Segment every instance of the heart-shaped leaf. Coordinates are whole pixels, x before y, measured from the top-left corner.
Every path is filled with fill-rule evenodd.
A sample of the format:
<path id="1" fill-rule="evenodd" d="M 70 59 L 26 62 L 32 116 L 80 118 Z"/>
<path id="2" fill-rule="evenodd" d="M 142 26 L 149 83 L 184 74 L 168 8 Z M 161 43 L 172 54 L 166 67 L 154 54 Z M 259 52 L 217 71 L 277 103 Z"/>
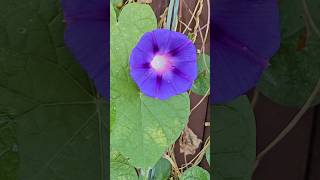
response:
<path id="1" fill-rule="evenodd" d="M 146 32 L 156 28 L 156 18 L 150 6 L 140 4 L 132 3 L 124 6 L 117 20 L 114 11 L 111 12 L 111 37 L 111 50 L 110 48 L 111 57 L 110 61 L 111 65 L 111 103 L 114 103 L 116 118 L 112 129 L 111 138 L 111 147 L 120 152 L 125 156 L 129 158 L 129 162 L 136 167 L 149 168 L 153 167 L 166 149 L 177 139 L 187 122 L 190 110 L 189 103 L 189 98 L 187 94 L 178 95 L 166 101 L 162 101 L 144 96 L 139 90 L 129 75 L 128 61 L 132 49 L 142 35 Z"/>
<path id="2" fill-rule="evenodd" d="M 12 133 L 17 133 L 18 147 L 14 148 L 19 154 L 20 159 L 18 175 L 19 179 L 31 179 L 35 180 L 52 179 L 75 179 L 79 180 L 102 179 L 106 177 L 106 154 L 105 145 L 106 130 L 104 126 L 106 122 L 106 103 L 104 99 L 99 98 L 86 74 L 71 56 L 64 44 L 64 30 L 63 17 L 60 7 L 60 1 L 56 0 L 45 1 L 41 0 L 33 0 L 29 1 L 17 0 L 7 1 L 1 0 L 0 35 L 0 107 L 6 107 L 5 116 L 0 116 L 0 122 L 9 118 L 18 125 L 16 131 L 12 125 Z M 0 137 L 7 135 L 0 131 Z"/>
<path id="3" fill-rule="evenodd" d="M 301 106 L 305 103 L 315 87 L 320 77 L 320 63 L 319 59 L 320 55 L 320 37 L 316 36 L 314 31 L 306 14 L 309 13 L 313 21 L 318 28 L 320 27 L 320 20 L 319 16 L 320 6 L 320 2 L 316 0 L 312 0 L 306 1 L 307 8 L 305 8 L 301 0 L 280 1 L 281 23 L 281 28 L 282 38 L 281 47 L 278 53 L 272 58 L 270 66 L 264 74 L 258 86 L 258 90 L 271 99 L 276 102 L 284 105 L 295 106 Z M 320 102 L 320 95 L 313 102 L 314 105 Z"/>
<path id="4" fill-rule="evenodd" d="M 234 101 L 225 105 L 217 105 L 213 107 L 212 116 L 213 114 L 213 143 L 212 156 L 213 176 L 215 180 L 234 179 L 248 180 L 251 179 L 252 170 L 255 158 L 255 140 L 255 121 L 252 109 L 248 99 L 246 96 L 241 96 Z"/>

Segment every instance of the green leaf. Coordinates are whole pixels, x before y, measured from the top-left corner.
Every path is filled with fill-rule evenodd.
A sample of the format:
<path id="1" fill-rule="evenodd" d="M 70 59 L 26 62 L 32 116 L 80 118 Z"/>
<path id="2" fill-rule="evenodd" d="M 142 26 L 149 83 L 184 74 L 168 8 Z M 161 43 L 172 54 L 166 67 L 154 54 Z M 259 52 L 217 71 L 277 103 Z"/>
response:
<path id="1" fill-rule="evenodd" d="M 182 95 L 176 96 L 166 101 L 162 101 L 150 98 L 143 95 L 133 96 L 135 97 L 125 96 L 117 101 L 116 106 L 116 116 L 117 118 L 112 130 L 111 139 L 111 146 L 119 151 L 126 156 L 130 158 L 130 162 L 137 167 L 152 167 L 167 148 L 178 138 L 188 119 L 189 105 L 189 99 L 186 93 Z"/>
<path id="2" fill-rule="evenodd" d="M 110 178 L 113 180 L 138 180 L 138 177 L 135 168 L 129 164 L 128 159 L 127 159 L 118 152 L 111 152 L 111 157 L 110 168 L 111 172 Z"/>
<path id="3" fill-rule="evenodd" d="M 201 54 L 197 56 L 198 72 L 198 76 L 192 87 L 192 92 L 196 93 L 196 94 L 204 96 L 208 91 L 210 87 L 210 56 L 209 56 L 205 54 Z"/>
<path id="4" fill-rule="evenodd" d="M 305 12 L 302 0 L 282 0 L 284 1 L 279 1 L 280 14 L 281 22 L 281 34 L 283 39 L 287 39 L 288 37 L 292 36 L 301 30 L 305 28 Z M 320 9 L 319 5 L 319 1 L 315 0 L 306 0 L 310 15 L 311 15 L 315 23 L 318 24 L 320 23 L 320 16 L 318 16 L 319 9 Z"/>
<path id="5" fill-rule="evenodd" d="M 144 96 L 139 90 L 136 85 L 132 80 L 129 74 L 128 62 L 131 51 L 140 38 L 145 32 L 150 31 L 156 28 L 156 18 L 150 6 L 146 5 L 132 3 L 125 6 L 121 12 L 117 21 L 111 19 L 111 60 L 111 103 L 114 103 L 116 115 L 116 119 L 113 125 L 111 136 L 111 147 L 120 152 L 125 156 L 129 158 L 129 162 L 136 167 L 140 167 L 146 169 L 154 166 L 165 150 L 178 138 L 188 119 L 190 108 L 189 96 L 185 93 L 171 98 L 165 101 L 162 101 Z"/>
<path id="6" fill-rule="evenodd" d="M 17 179 L 17 172 L 19 163 L 19 159 L 17 151 L 18 151 L 17 139 L 16 134 L 16 123 L 12 118 L 12 113 L 16 113 L 10 109 L 6 108 L 8 107 L 0 107 L 0 179 L 9 180 L 13 180 Z M 1 96 L 0 94 L 0 100 L 1 98 L 2 94 Z"/>
<path id="7" fill-rule="evenodd" d="M 282 38 L 281 47 L 278 53 L 272 58 L 270 67 L 267 70 L 263 75 L 261 80 L 258 85 L 258 90 L 277 103 L 290 106 L 302 106 L 306 101 L 315 87 L 316 84 L 320 77 L 320 63 L 319 59 L 320 55 L 320 38 L 316 36 L 310 25 L 306 26 L 309 22 L 305 17 L 306 17 L 302 2 L 301 0 L 295 0 L 289 1 L 280 1 L 281 22 L 281 30 Z M 320 10 L 320 2 L 316 0 L 309 0 L 308 4 L 311 16 L 319 29 L 320 25 L 320 20 L 318 13 Z M 320 103 L 320 95 L 315 100 L 313 104 Z"/>
<path id="8" fill-rule="evenodd" d="M 106 101 L 98 97 L 86 74 L 71 56 L 64 44 L 64 31 L 63 16 L 59 7 L 60 1 L 56 0 L 33 0 L 29 1 L 15 0 L 10 1 L 0 0 L 1 9 L 0 24 L 0 103 L 1 111 L 0 122 L 10 119 L 12 126 L 10 125 L 11 133 L 0 132 L 0 138 L 7 138 L 7 147 L 13 147 L 16 135 L 18 146 L 12 149 L 19 152 L 19 166 L 18 177 L 23 180 L 64 179 L 76 179 L 80 180 L 101 179 L 105 178 L 106 165 L 104 161 L 106 157 L 105 143 L 106 131 L 104 125 L 106 121 Z M 12 157 L 10 161 L 8 157 L 4 163 L 8 163 L 8 169 L 16 161 L 17 157 Z M 18 176 L 12 173 L 12 177 Z"/>
<path id="9" fill-rule="evenodd" d="M 213 127 L 213 140 L 214 148 L 212 149 L 213 167 L 213 176 L 215 180 L 234 179 L 248 180 L 251 179 L 252 170 L 255 158 L 255 150 L 256 146 L 255 141 L 255 121 L 252 109 L 248 99 L 246 96 L 242 96 L 235 100 L 225 105 L 215 105 L 212 112 L 214 126 Z"/>
<path id="10" fill-rule="evenodd" d="M 207 171 L 202 168 L 198 166 L 194 166 L 190 168 L 185 171 L 182 175 L 180 179 L 183 180 L 210 180 L 210 175 Z"/>
<path id="11" fill-rule="evenodd" d="M 112 4 L 115 6 L 119 5 L 123 3 L 123 0 L 111 0 Z"/>
<path id="12" fill-rule="evenodd" d="M 153 169 L 153 175 L 151 179 L 152 180 L 168 180 L 170 176 L 172 167 L 170 163 L 167 159 L 161 158 L 156 164 Z"/>
<path id="13" fill-rule="evenodd" d="M 129 75 L 129 69 L 128 65 L 129 57 L 133 48 L 141 37 L 145 32 L 153 30 L 157 27 L 157 23 L 156 18 L 150 6 L 136 3 L 130 3 L 123 8 L 117 20 L 113 8 L 110 8 L 110 71 L 111 69 L 110 75 L 111 101 L 122 95 L 126 93 L 127 89 L 122 87 L 125 85 L 130 86 L 135 86 Z M 138 92 L 134 91 L 130 93 L 135 96 Z"/>
<path id="14" fill-rule="evenodd" d="M 112 132 L 112 129 L 116 119 L 116 110 L 115 112 L 116 108 L 115 105 L 112 103 L 110 103 L 110 132 Z"/>

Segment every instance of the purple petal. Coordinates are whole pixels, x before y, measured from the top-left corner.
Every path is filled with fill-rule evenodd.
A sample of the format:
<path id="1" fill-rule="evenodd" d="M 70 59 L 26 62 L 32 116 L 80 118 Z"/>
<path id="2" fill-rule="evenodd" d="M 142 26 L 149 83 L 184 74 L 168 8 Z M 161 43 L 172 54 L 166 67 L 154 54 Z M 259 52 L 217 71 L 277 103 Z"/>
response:
<path id="1" fill-rule="evenodd" d="M 137 64 L 141 64 L 146 62 L 146 61 L 150 62 L 156 52 L 154 51 L 158 51 L 155 46 L 156 44 L 153 42 L 155 41 L 153 36 L 152 32 L 148 32 L 143 35 L 138 43 L 135 47 L 135 49 L 136 53 L 132 55 L 138 57 L 132 57 L 135 58 L 142 58 L 141 61 L 132 61 L 131 63 Z"/>
<path id="2" fill-rule="evenodd" d="M 178 32 L 171 31 L 171 33 L 169 37 L 169 42 L 165 45 L 168 49 L 168 53 L 173 54 L 171 55 L 175 56 L 181 52 L 186 53 L 197 55 L 192 51 L 195 50 L 195 46 L 193 45 L 192 41 L 187 38 L 188 37 L 183 34 Z M 162 37 L 161 35 L 160 37 Z"/>
<path id="3" fill-rule="evenodd" d="M 246 92 L 256 84 L 263 71 L 266 67 L 271 56 L 276 52 L 279 47 L 280 43 L 279 17 L 278 13 L 277 0 L 215 0 L 212 4 L 214 8 L 212 18 L 213 43 L 211 46 L 214 52 L 213 69 L 213 96 L 211 96 L 214 103 L 220 103 L 228 101 Z"/>
<path id="4" fill-rule="evenodd" d="M 106 21 L 108 16 L 108 12 L 109 2 L 106 0 L 62 0 L 61 4 L 64 11 L 64 14 L 65 18 L 68 22 L 71 21 L 80 20 L 78 19 L 85 20 L 94 20 L 92 19 Z"/>
<path id="5" fill-rule="evenodd" d="M 132 51 L 130 58 L 130 75 L 144 94 L 148 96 L 164 100 L 169 98 L 172 96 L 183 93 L 190 89 L 194 80 L 196 79 L 197 75 L 196 52 L 195 46 L 193 44 L 185 35 L 167 30 L 155 30 L 151 32 L 145 33 L 136 46 Z M 161 64 L 154 63 L 158 61 Z M 156 66 L 159 65 L 160 69 Z"/>
<path id="6" fill-rule="evenodd" d="M 160 46 L 161 48 L 162 49 L 158 49 L 163 52 L 167 52 L 169 49 L 168 44 L 171 42 L 169 42 L 171 39 L 171 35 L 176 32 L 165 30 L 167 29 L 159 29 L 155 31 L 152 31 L 155 42 L 159 48 Z"/>
<path id="7" fill-rule="evenodd" d="M 213 103 L 220 103 L 228 101 L 236 97 L 241 95 L 256 84 L 264 68 L 262 65 L 253 62 L 257 59 L 245 53 L 240 49 L 236 48 L 232 48 L 229 44 L 221 43 L 214 49 L 213 72 Z M 225 50 L 228 49 L 228 51 Z"/>
<path id="8" fill-rule="evenodd" d="M 95 86 L 96 88 L 103 97 L 105 97 L 109 98 L 109 86 L 108 88 L 109 84 L 109 78 L 107 77 L 109 73 L 109 68 L 105 68 L 108 70 L 102 72 L 102 73 L 95 78 L 94 83 L 95 81 Z"/>
<path id="9" fill-rule="evenodd" d="M 173 87 L 174 87 L 176 91 L 181 92 L 185 92 L 190 89 L 191 89 L 193 82 L 191 78 L 188 75 L 177 69 L 173 72 L 172 81 Z"/>
<path id="10" fill-rule="evenodd" d="M 195 68 L 193 68 L 197 66 L 197 63 L 193 61 L 189 61 L 185 62 L 179 62 L 179 65 L 176 65 L 174 71 L 173 69 L 173 73 L 174 75 L 189 81 L 191 82 L 197 78 L 197 69 Z"/>
<path id="11" fill-rule="evenodd" d="M 161 99 L 167 99 L 173 95 L 171 94 L 179 94 L 179 92 L 184 92 L 191 88 L 186 88 L 183 90 L 178 90 L 174 82 L 178 82 L 172 79 L 174 78 L 170 77 L 163 76 L 162 79 L 161 86 L 159 88 L 158 98 Z"/>
<path id="12" fill-rule="evenodd" d="M 107 53 L 107 44 L 108 40 L 107 33 L 107 26 L 106 22 L 100 21 L 74 21 L 67 24 L 67 28 L 65 32 L 65 42 L 71 50 L 74 55 L 78 61 L 86 71 L 91 79 L 93 79 L 95 83 L 97 89 L 103 96 L 107 96 L 107 89 L 108 91 L 107 82 L 108 78 L 107 76 L 108 72 Z"/>
<path id="13" fill-rule="evenodd" d="M 159 83 L 157 83 L 157 74 L 149 70 L 150 71 L 144 71 L 146 72 L 143 76 L 137 77 L 141 80 L 138 82 L 136 82 L 141 91 L 142 92 L 146 95 L 152 97 L 157 98 L 159 91 L 158 92 L 159 88 L 158 88 Z"/>
<path id="14" fill-rule="evenodd" d="M 177 66 L 183 65 L 182 66 L 186 63 L 191 63 L 189 62 L 197 63 L 193 60 L 196 59 L 196 49 L 192 42 L 190 40 L 189 42 L 185 42 L 179 47 L 175 48 L 169 52 L 176 54 L 173 56 L 175 64 Z"/>

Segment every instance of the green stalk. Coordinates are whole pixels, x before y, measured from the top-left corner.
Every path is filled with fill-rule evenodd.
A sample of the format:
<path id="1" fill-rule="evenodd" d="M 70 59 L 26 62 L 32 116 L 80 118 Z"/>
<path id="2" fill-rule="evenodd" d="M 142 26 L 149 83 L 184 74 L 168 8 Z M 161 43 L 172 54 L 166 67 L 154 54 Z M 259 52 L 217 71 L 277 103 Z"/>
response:
<path id="1" fill-rule="evenodd" d="M 166 28 L 170 30 L 171 28 L 172 19 L 173 9 L 175 1 L 176 0 L 170 0 L 170 2 L 168 12 L 166 23 Z"/>
<path id="2" fill-rule="evenodd" d="M 171 30 L 176 31 L 178 22 L 178 17 L 179 3 L 180 3 L 179 0 L 176 0 L 175 3 L 174 8 L 174 12 L 172 25 Z"/>

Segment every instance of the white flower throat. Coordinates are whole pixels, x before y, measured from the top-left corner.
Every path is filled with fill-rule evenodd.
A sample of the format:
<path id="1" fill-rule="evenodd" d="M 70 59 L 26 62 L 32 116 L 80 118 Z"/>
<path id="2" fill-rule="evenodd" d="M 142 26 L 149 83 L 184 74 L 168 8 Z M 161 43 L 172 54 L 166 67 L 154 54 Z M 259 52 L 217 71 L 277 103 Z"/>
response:
<path id="1" fill-rule="evenodd" d="M 161 71 L 165 70 L 168 65 L 168 61 L 166 57 L 158 55 L 157 55 L 152 59 L 151 63 L 150 63 L 152 68 L 157 71 Z"/>

